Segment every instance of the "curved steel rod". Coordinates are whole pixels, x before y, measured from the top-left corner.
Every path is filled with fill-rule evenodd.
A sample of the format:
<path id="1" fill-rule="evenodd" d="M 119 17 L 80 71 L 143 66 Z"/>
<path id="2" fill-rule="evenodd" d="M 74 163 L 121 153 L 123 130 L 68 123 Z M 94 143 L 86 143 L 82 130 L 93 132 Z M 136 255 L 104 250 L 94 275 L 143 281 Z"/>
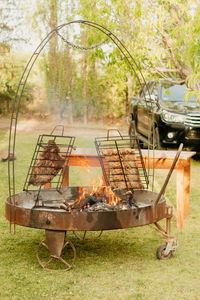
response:
<path id="1" fill-rule="evenodd" d="M 134 72 L 138 80 L 140 85 L 142 85 L 141 81 L 136 72 L 129 59 L 130 58 L 134 63 L 136 68 L 139 72 L 142 77 L 144 85 L 146 82 L 138 66 L 133 57 L 121 41 L 109 30 L 103 26 L 94 22 L 87 21 L 83 20 L 76 20 L 60 25 L 49 33 L 43 40 L 36 49 L 32 55 L 25 68 L 18 85 L 14 101 L 13 102 L 12 113 L 10 125 L 9 144 L 9 154 L 11 153 L 11 149 L 14 153 L 15 148 L 16 138 L 16 132 L 18 116 L 21 99 L 24 89 L 26 83 L 33 66 L 39 55 L 49 41 L 57 32 L 59 30 L 68 25 L 77 23 L 81 24 L 85 24 L 99 30 L 108 36 L 118 48 L 125 58 L 131 68 Z M 9 187 L 9 195 L 15 194 L 14 173 L 14 161 L 8 160 Z M 13 127 L 14 131 L 13 139 L 12 141 L 12 137 Z M 13 171 L 11 175 L 11 170 Z M 12 177 L 12 182 L 10 181 Z M 14 193 L 11 193 L 11 189 L 12 191 Z M 12 145 L 12 149 L 11 148 Z M 12 164 L 12 168 L 11 167 Z"/>

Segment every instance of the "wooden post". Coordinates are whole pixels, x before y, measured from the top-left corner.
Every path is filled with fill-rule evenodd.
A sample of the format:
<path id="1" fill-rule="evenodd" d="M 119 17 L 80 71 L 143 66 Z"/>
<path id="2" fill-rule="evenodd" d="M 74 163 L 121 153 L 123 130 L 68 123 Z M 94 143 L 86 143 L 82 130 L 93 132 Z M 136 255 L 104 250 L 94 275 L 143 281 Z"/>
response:
<path id="1" fill-rule="evenodd" d="M 184 218 L 186 218 L 189 214 L 189 205 L 190 189 L 190 159 L 187 159 L 187 164 L 184 168 L 184 181 L 183 185 L 184 191 L 184 200 L 183 198 L 184 204 Z"/>
<path id="2" fill-rule="evenodd" d="M 179 166 L 177 169 L 177 197 L 176 195 L 177 203 L 177 226 L 180 230 L 181 229 L 183 228 L 184 216 L 184 167 L 179 165 Z"/>
<path id="3" fill-rule="evenodd" d="M 65 166 L 63 169 L 63 177 L 62 186 L 65 186 L 63 187 L 68 186 L 69 186 L 69 166 Z"/>
<path id="4" fill-rule="evenodd" d="M 51 188 L 51 183 L 46 183 L 44 186 L 45 189 L 50 188 Z"/>

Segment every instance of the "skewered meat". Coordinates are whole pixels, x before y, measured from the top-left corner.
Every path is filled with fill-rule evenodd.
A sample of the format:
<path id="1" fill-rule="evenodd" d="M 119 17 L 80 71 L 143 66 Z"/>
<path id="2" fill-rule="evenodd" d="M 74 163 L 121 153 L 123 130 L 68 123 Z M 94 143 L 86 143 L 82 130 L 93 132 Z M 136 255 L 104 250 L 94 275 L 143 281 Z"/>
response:
<path id="1" fill-rule="evenodd" d="M 52 182 L 51 181 L 58 173 L 63 167 L 64 163 L 65 160 L 61 157 L 59 148 L 55 142 L 54 140 L 49 140 L 46 146 L 44 146 L 44 149 L 36 160 L 32 169 L 32 173 L 29 180 L 29 185 L 39 186 L 48 183 Z"/>
<path id="2" fill-rule="evenodd" d="M 105 161 L 108 166 L 110 174 L 110 183 L 113 187 L 118 188 L 125 189 L 123 188 L 143 189 L 144 187 L 141 181 L 139 171 L 139 166 L 141 163 L 137 160 L 134 149 L 119 149 L 118 151 L 115 149 L 106 149 L 102 150 L 103 157 L 105 157 Z"/>

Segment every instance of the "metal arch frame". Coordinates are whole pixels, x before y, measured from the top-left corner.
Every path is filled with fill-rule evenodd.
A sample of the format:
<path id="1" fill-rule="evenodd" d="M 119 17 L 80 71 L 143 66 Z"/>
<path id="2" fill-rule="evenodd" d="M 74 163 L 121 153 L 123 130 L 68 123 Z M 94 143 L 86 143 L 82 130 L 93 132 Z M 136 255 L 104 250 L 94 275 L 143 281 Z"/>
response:
<path id="1" fill-rule="evenodd" d="M 122 42 L 109 30 L 103 26 L 94 22 L 89 21 L 85 20 L 75 20 L 58 26 L 53 30 L 49 33 L 47 35 L 42 41 L 33 53 L 25 67 L 24 72 L 23 72 L 19 82 L 15 96 L 12 107 L 12 111 L 10 124 L 9 137 L 9 141 L 8 154 L 9 152 L 8 161 L 8 175 L 9 197 L 16 195 L 15 194 L 15 164 L 14 160 L 10 160 L 11 154 L 15 152 L 17 123 L 19 111 L 21 100 L 27 80 L 32 69 L 37 59 L 41 52 L 52 37 L 61 29 L 71 24 L 83 24 L 94 28 L 100 31 L 106 35 L 117 47 L 120 51 L 123 56 L 131 69 L 134 73 L 141 87 L 142 84 L 146 85 L 150 98 L 150 94 L 144 77 L 138 65 L 133 57 Z M 147 103 L 145 95 L 144 94 L 144 98 L 147 106 L 149 105 L 149 102 Z M 14 207 L 15 205 L 15 196 L 14 198 Z M 150 105 L 152 106 L 151 100 Z M 140 79 L 139 74 L 141 77 Z M 15 220 L 14 223 L 15 226 Z"/>

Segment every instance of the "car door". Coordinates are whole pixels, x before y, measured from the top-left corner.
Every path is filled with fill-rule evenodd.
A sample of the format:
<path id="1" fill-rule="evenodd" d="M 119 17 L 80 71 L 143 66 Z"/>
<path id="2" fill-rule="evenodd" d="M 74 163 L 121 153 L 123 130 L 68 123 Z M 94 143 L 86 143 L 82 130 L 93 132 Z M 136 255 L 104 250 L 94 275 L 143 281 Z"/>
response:
<path id="1" fill-rule="evenodd" d="M 151 117 L 150 113 L 151 109 L 150 97 L 153 83 L 152 82 L 148 82 L 143 89 L 140 94 L 140 98 L 138 102 L 137 111 L 137 131 L 146 137 L 148 137 L 150 125 Z"/>

